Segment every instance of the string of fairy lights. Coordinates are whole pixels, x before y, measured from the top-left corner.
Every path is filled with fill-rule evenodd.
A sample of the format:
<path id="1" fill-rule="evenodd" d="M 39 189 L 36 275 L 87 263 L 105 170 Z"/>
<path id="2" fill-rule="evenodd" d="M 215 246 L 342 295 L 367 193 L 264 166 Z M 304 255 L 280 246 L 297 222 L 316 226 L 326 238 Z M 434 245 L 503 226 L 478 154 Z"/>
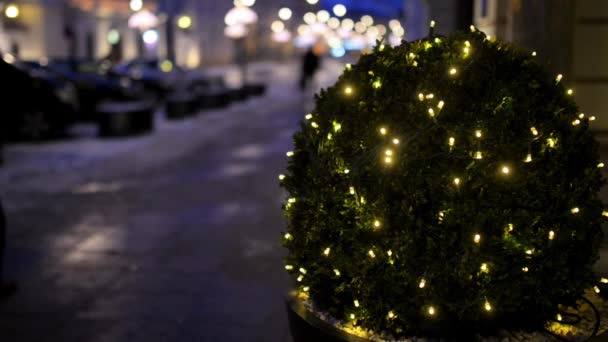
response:
<path id="1" fill-rule="evenodd" d="M 385 147 L 380 149 L 379 157 L 381 164 L 388 168 L 394 166 L 398 155 L 395 151 L 402 142 L 399 136 L 392 135 L 390 126 L 382 126 L 377 129 L 377 134 L 385 140 Z M 430 119 L 435 121 L 444 108 L 449 108 L 449 104 L 432 93 L 418 93 L 417 98 L 420 102 L 428 104 L 427 112 Z M 481 147 L 483 138 L 488 133 L 477 127 L 469 133 L 477 140 L 477 148 L 469 154 L 473 159 L 478 160 L 484 159 L 484 152 Z M 300 285 L 300 290 L 306 294 L 311 288 L 304 283 L 308 272 L 306 268 L 288 264 L 284 266 L 287 271 L 298 271 L 296 280 Z M 393 264 L 397 255 L 391 250 L 381 252 L 376 246 L 370 246 L 366 256 L 371 259 L 378 259 L 386 254 L 386 262 Z M 509 177 L 517 171 L 512 164 L 500 163 L 497 173 L 500 177 Z M 469 40 L 462 42 L 461 58 L 467 59 L 474 53 L 474 47 Z M 438 316 L 440 306 L 436 303 L 429 303 L 423 308 L 428 317 Z M 597 118 L 580 113 L 571 122 L 572 126 L 579 126 L 583 120 L 593 121 Z M 352 84 L 345 84 L 342 90 L 345 97 L 355 97 L 358 91 Z M 328 141 L 336 137 L 342 128 L 340 123 L 333 121 L 331 131 L 327 136 Z M 546 146 L 552 149 L 559 148 L 557 139 L 553 134 L 549 134 L 545 141 Z M 463 175 L 454 175 L 451 181 L 451 186 L 457 189 L 463 186 L 464 180 Z M 353 299 L 353 311 L 346 316 L 354 321 L 358 318 L 354 311 L 364 305 L 357 299 Z M 480 309 L 488 313 L 495 309 L 491 299 L 484 297 L 483 305 Z M 382 218 L 377 217 L 370 221 L 369 226 L 374 230 L 383 229 Z M 447 67 L 446 71 L 449 77 L 455 78 L 459 76 L 460 71 L 457 65 Z M 481 233 L 475 232 L 471 238 L 473 245 L 479 246 L 485 242 Z M 317 131 L 319 127 L 312 112 L 305 116 L 306 122 Z M 447 143 L 450 153 L 455 151 L 458 142 L 455 136 L 449 136 Z M 480 274 L 489 274 L 491 270 L 491 262 L 482 262 L 479 267 Z M 422 276 L 418 280 L 418 287 L 421 291 L 429 288 L 429 280 Z M 543 135 L 540 130 L 533 126 L 529 128 L 533 140 L 541 139 Z M 553 241 L 558 237 L 555 228 L 549 228 L 546 232 L 547 241 Z M 324 258 L 332 258 L 332 246 L 327 246 L 321 250 L 320 255 Z M 407 60 L 409 64 L 414 67 L 418 65 L 416 53 L 408 53 Z M 382 80 L 371 73 L 374 78 L 371 84 L 374 89 L 379 89 L 383 86 Z M 287 199 L 284 209 L 289 210 L 298 201 L 292 197 Z M 516 228 L 513 223 L 507 223 L 504 228 L 505 235 L 513 232 Z M 535 248 L 527 248 L 522 251 L 526 258 L 535 254 Z M 526 163 L 533 162 L 533 156 L 531 150 L 521 160 Z M 392 320 L 398 317 L 397 313 L 393 310 L 388 310 L 386 319 Z M 579 215 L 583 209 L 579 207 L 574 207 L 570 209 L 570 215 Z M 443 222 L 446 212 L 441 210 L 437 215 L 439 223 Z M 356 187 L 350 185 L 347 192 L 351 195 L 357 195 Z M 555 77 L 555 84 L 561 84 L 564 75 L 560 74 Z M 333 273 L 337 278 L 343 275 L 339 269 L 333 268 Z M 288 241 L 294 238 L 290 233 L 284 233 L 284 239 Z M 530 272 L 530 266 L 522 266 L 521 271 L 525 273 Z M 565 90 L 568 96 L 574 95 L 574 90 L 570 88 Z M 602 284 L 608 284 L 608 278 L 602 278 L 598 281 Z M 425 50 L 433 45 L 428 40 L 425 44 Z M 345 69 L 350 72 L 353 66 L 347 63 Z M 294 152 L 289 150 L 286 157 L 294 157 Z M 278 179 L 283 182 L 287 175 L 281 174 Z M 360 195 L 359 204 L 365 204 L 365 199 Z M 604 210 L 601 215 L 608 219 L 608 211 Z M 599 293 L 601 288 L 594 286 L 592 291 Z M 441 38 L 436 38 L 432 41 L 437 44 L 441 43 Z M 348 174 L 350 169 L 337 170 L 342 173 Z M 605 163 L 598 163 L 596 168 L 603 168 Z M 557 314 L 556 320 L 562 322 L 562 316 Z M 431 29 L 435 27 L 435 22 L 431 21 L 430 25 Z M 471 25 L 471 32 L 475 32 L 476 28 Z M 537 52 L 532 52 L 532 57 L 537 57 Z M 491 41 L 491 36 L 486 36 L 486 40 Z"/>

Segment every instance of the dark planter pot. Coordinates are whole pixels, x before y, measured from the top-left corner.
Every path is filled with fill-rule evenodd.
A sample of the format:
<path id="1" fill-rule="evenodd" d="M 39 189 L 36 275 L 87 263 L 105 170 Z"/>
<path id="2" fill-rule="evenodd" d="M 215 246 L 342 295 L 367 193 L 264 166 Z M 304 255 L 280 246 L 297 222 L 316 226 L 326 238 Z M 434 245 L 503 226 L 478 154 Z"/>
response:
<path id="1" fill-rule="evenodd" d="M 241 88 L 230 89 L 231 99 L 234 101 L 241 101 L 246 100 L 249 96 L 249 95 L 245 87 L 241 87 Z"/>
<path id="2" fill-rule="evenodd" d="M 191 95 L 187 93 L 178 93 L 180 94 L 175 94 L 169 97 L 166 103 L 166 114 L 167 118 L 172 119 L 179 119 L 187 117 L 194 115 L 199 108 L 198 104 L 196 100 L 195 96 Z"/>
<path id="3" fill-rule="evenodd" d="M 318 318 L 308 311 L 302 303 L 291 295 L 287 295 L 286 304 L 287 309 L 288 321 L 292 337 L 294 342 L 369 342 L 369 340 L 342 331 Z"/>
<path id="4" fill-rule="evenodd" d="M 244 87 L 247 93 L 251 96 L 261 96 L 265 94 L 266 90 L 266 86 L 265 84 L 251 83 L 253 84 L 248 84 Z"/>
<path id="5" fill-rule="evenodd" d="M 225 88 L 216 88 L 218 89 L 205 90 L 201 91 L 197 94 L 198 98 L 199 107 L 202 109 L 214 109 L 225 108 L 230 104 L 231 100 L 231 94 L 229 90 Z"/>
<path id="6" fill-rule="evenodd" d="M 101 137 L 109 137 L 126 136 L 140 134 L 153 130 L 153 119 L 154 107 L 152 103 L 139 101 L 121 102 L 115 102 L 113 101 L 100 104 L 97 109 L 98 124 L 99 128 L 98 135 Z"/>

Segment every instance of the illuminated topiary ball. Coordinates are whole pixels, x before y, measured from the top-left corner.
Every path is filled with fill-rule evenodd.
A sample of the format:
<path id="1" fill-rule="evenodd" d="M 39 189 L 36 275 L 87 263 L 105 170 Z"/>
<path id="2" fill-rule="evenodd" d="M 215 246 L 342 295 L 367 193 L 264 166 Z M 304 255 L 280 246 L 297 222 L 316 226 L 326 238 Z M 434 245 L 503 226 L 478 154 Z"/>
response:
<path id="1" fill-rule="evenodd" d="M 307 292 L 318 309 L 367 329 L 396 335 L 445 336 L 495 333 L 504 329 L 540 329 L 558 314 L 558 305 L 574 304 L 595 281 L 591 268 L 598 257 L 604 208 L 597 194 L 604 182 L 598 157 L 598 146 L 588 128 L 595 118 L 580 112 L 560 75 L 553 75 L 530 54 L 505 43 L 489 41 L 481 31 L 404 43 L 396 48 L 380 46 L 344 71 L 336 85 L 318 94 L 315 111 L 306 116 L 289 157 L 288 173 L 280 178 L 289 195 L 285 208 L 289 223 L 282 242 L 289 251 L 285 268 L 296 278 L 299 291 Z"/>

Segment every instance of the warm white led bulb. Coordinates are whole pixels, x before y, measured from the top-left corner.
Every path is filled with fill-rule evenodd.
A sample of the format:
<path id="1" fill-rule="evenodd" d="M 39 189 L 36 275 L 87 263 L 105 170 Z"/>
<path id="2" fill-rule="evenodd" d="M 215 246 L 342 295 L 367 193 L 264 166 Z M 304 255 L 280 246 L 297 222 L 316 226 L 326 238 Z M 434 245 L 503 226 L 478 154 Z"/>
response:
<path id="1" fill-rule="evenodd" d="M 328 247 L 323 251 L 323 253 L 325 256 L 329 256 L 330 252 L 331 249 Z"/>
<path id="2" fill-rule="evenodd" d="M 360 305 L 359 301 L 355 299 L 354 302 L 353 301 L 355 307 L 359 307 Z"/>
<path id="3" fill-rule="evenodd" d="M 398 145 L 400 142 L 400 140 L 396 138 L 392 140 L 392 141 L 394 145 Z"/>
<path id="4" fill-rule="evenodd" d="M 531 127 L 530 129 L 533 135 L 536 136 L 538 135 L 538 132 L 536 128 L 535 127 Z"/>
<path id="5" fill-rule="evenodd" d="M 380 131 L 380 134 L 385 135 L 386 135 L 388 131 L 387 130 L 385 127 L 381 127 L 379 131 Z"/>
<path id="6" fill-rule="evenodd" d="M 452 146 L 450 147 L 454 146 L 455 142 L 455 138 L 454 137 L 450 137 L 449 140 L 449 146 Z"/>
<path id="7" fill-rule="evenodd" d="M 376 256 L 374 251 L 373 250 L 369 250 L 368 253 L 368 254 L 371 258 L 375 258 Z"/>
<path id="8" fill-rule="evenodd" d="M 436 312 L 434 307 L 432 306 L 431 305 L 428 309 L 429 316 L 430 315 L 432 316 L 435 315 Z"/>
<path id="9" fill-rule="evenodd" d="M 474 239 L 473 239 L 475 243 L 478 243 L 476 244 L 480 243 L 481 237 L 481 235 L 479 234 L 475 234 L 474 237 Z"/>
<path id="10" fill-rule="evenodd" d="M 508 175 L 510 172 L 510 168 L 507 166 L 503 166 L 501 170 L 502 173 L 506 175 Z"/>
<path id="11" fill-rule="evenodd" d="M 426 285 L 426 281 L 425 279 L 421 279 L 419 283 L 419 288 L 424 288 Z"/>
<path id="12" fill-rule="evenodd" d="M 456 68 L 452 68 L 449 70 L 449 74 L 452 75 L 456 75 L 457 71 L 457 70 Z"/>
<path id="13" fill-rule="evenodd" d="M 492 309 L 492 307 L 490 303 L 486 301 L 484 307 L 486 311 L 491 311 Z"/>
<path id="14" fill-rule="evenodd" d="M 345 94 L 347 95 L 351 95 L 353 91 L 353 89 L 349 86 L 347 86 L 344 90 Z"/>
<path id="15" fill-rule="evenodd" d="M 461 181 L 460 178 L 454 178 L 454 179 L 453 181 L 456 186 L 457 186 L 459 185 Z"/>
<path id="16" fill-rule="evenodd" d="M 341 274 L 339 270 L 337 269 L 335 269 L 333 270 L 336 276 L 340 276 Z"/>
<path id="17" fill-rule="evenodd" d="M 550 231 L 548 237 L 549 240 L 554 240 L 555 236 L 555 232 L 554 231 Z"/>
<path id="18" fill-rule="evenodd" d="M 379 228 L 381 225 L 380 221 L 379 220 L 375 220 L 373 224 L 375 228 Z"/>

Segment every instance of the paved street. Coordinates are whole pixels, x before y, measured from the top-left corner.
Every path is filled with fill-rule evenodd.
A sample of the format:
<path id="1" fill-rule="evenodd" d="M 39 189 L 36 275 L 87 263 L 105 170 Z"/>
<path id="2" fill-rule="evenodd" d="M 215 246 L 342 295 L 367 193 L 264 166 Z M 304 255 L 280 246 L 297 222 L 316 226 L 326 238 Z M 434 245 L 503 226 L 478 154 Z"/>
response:
<path id="1" fill-rule="evenodd" d="M 254 68 L 259 78 L 271 85 L 267 96 L 235 104 L 225 110 L 204 112 L 195 117 L 181 121 L 168 122 L 157 112 L 155 134 L 127 139 L 97 140 L 91 126 L 76 127 L 77 138 L 43 145 L 12 145 L 5 150 L 7 166 L 0 168 L 0 192 L 9 218 L 7 274 L 19 282 L 20 289 L 17 295 L 0 304 L 0 341 L 290 341 L 282 296 L 290 287 L 281 259 L 285 252 L 278 245 L 284 222 L 280 208 L 283 196 L 276 177 L 285 167 L 285 151 L 290 150 L 292 133 L 311 104 L 310 97 L 304 97 L 294 88 L 295 66 L 262 64 Z M 328 85 L 335 79 L 338 66 L 329 64 L 319 82 Z M 608 274 L 608 249 L 604 249 L 597 269 Z M 608 148 L 603 148 L 603 155 L 608 157 Z"/>
<path id="2" fill-rule="evenodd" d="M 16 145 L 5 148 L 6 166 L 0 169 L 0 195 L 4 202 L 9 220 L 7 264 L 7 274 L 18 281 L 20 288 L 17 295 L 0 304 L 0 341 L 290 341 L 282 298 L 290 286 L 281 261 L 285 252 L 278 244 L 284 222 L 280 208 L 283 197 L 277 178 L 285 166 L 285 152 L 291 147 L 291 136 L 311 101 L 294 88 L 298 70 L 293 66 L 257 65 L 257 76 L 270 84 L 267 96 L 235 104 L 226 110 L 205 112 L 185 121 L 167 122 L 159 112 L 155 134 L 127 139 L 98 140 L 88 126 L 77 127 L 78 139 L 41 145 Z M 335 79 L 335 73 L 325 72 L 322 81 L 328 83 Z"/>

